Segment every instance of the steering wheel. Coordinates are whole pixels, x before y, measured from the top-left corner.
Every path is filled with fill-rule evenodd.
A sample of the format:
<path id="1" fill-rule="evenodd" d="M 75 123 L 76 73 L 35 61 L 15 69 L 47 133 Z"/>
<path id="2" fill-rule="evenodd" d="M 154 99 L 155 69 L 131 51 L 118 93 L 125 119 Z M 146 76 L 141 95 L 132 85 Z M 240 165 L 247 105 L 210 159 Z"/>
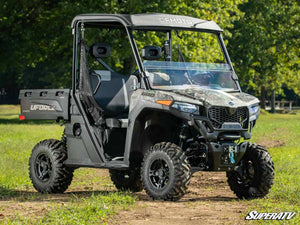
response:
<path id="1" fill-rule="evenodd" d="M 170 77 L 170 81 L 171 85 L 183 85 L 188 84 L 188 85 L 192 84 L 192 82 L 191 77 L 187 71 L 185 71 L 182 75 L 182 72 L 179 73 L 172 70 L 170 70 L 167 72 Z"/>
<path id="2" fill-rule="evenodd" d="M 203 71 L 205 72 L 195 74 L 190 76 L 193 83 L 194 84 L 202 86 L 207 86 L 211 85 L 211 84 L 215 77 L 214 78 L 214 74 L 208 71 Z"/>

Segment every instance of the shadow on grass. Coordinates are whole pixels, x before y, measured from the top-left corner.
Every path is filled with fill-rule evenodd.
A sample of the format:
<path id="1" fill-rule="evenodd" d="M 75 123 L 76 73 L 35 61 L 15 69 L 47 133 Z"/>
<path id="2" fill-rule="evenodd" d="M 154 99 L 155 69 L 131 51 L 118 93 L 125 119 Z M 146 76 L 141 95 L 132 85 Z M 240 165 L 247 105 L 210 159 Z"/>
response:
<path id="1" fill-rule="evenodd" d="M 107 195 L 112 193 L 116 193 L 118 191 L 113 190 L 109 190 L 89 191 L 77 191 L 67 192 L 60 194 L 43 194 L 38 192 L 30 191 L 22 191 L 10 189 L 5 188 L 0 186 L 0 202 L 3 201 L 9 201 L 11 200 L 19 202 L 41 202 L 56 201 L 60 201 L 67 202 L 71 200 L 77 199 L 87 198 L 93 196 L 103 195 Z M 128 193 L 124 192 L 122 193 L 126 194 Z"/>
<path id="2" fill-rule="evenodd" d="M 66 192 L 62 194 L 43 194 L 38 192 L 30 191 L 21 191 L 8 189 L 0 186 L 0 201 L 7 201 L 12 200 L 20 202 L 41 202 L 56 201 L 60 201 L 67 202 L 76 199 L 82 199 L 87 198 L 93 196 L 102 195 L 106 195 L 117 192 L 119 191 L 113 190 L 77 191 Z M 220 196 L 206 196 L 202 197 L 184 197 L 180 199 L 178 203 L 183 202 L 181 203 L 190 202 L 204 201 L 215 202 L 221 202 L 238 201 L 238 199 L 236 198 Z M 137 197 L 138 201 L 145 201 L 154 202 L 146 193 L 142 192 L 135 193 L 123 192 L 119 192 L 120 194 L 129 195 L 135 197 Z"/>
<path id="3" fill-rule="evenodd" d="M 6 196 L 11 197 L 15 195 L 15 191 L 4 187 L 0 185 L 0 202 L 2 199 L 2 197 Z"/>
<path id="4" fill-rule="evenodd" d="M 45 124 L 59 124 L 55 122 L 57 121 L 49 120 L 20 120 L 16 118 L 14 119 L 6 119 L 0 118 L 0 124 L 6 124 L 4 125 L 15 124 L 21 125 L 26 124 L 36 125 Z"/>
<path id="5" fill-rule="evenodd" d="M 0 117 L 11 116 L 15 116 L 18 114 L 14 113 L 2 113 L 1 112 Z"/>
<path id="6" fill-rule="evenodd" d="M 196 196 L 190 197 L 187 195 L 186 195 L 178 201 L 178 203 L 183 202 L 181 203 L 192 202 L 202 201 L 217 202 L 223 202 L 238 201 L 239 199 L 234 197 L 218 196 L 208 196 L 198 197 Z M 143 192 L 138 192 L 140 193 L 134 193 L 134 195 L 139 199 L 137 200 L 144 201 L 153 201 L 147 194 Z"/>

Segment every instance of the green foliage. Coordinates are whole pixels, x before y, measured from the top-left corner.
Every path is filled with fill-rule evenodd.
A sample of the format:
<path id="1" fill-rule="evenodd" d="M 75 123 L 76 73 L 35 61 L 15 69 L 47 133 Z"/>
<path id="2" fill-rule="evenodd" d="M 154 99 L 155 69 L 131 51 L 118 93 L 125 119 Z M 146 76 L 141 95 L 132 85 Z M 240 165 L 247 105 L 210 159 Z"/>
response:
<path id="1" fill-rule="evenodd" d="M 3 0 L 0 10 L 0 88 L 5 88 L 9 98 L 17 99 L 18 88 L 51 88 L 70 87 L 71 79 L 72 49 L 72 39 L 70 23 L 75 15 L 82 13 L 136 13 L 157 12 L 187 15 L 209 20 L 212 19 L 218 23 L 226 30 L 225 35 L 231 36 L 227 29 L 232 26 L 234 20 L 239 18 L 241 14 L 237 8 L 237 4 L 243 0 L 209 1 L 190 1 L 176 0 L 168 1 L 160 0 L 156 1 L 136 0 L 118 0 L 84 1 L 80 0 L 70 1 L 48 1 L 34 0 L 30 1 L 24 0 L 19 1 L 13 0 Z M 114 62 L 122 67 L 122 62 Z"/>
<path id="2" fill-rule="evenodd" d="M 224 29 L 225 43 L 229 43 L 229 50 L 242 84 L 250 90 L 256 90 L 259 94 L 262 89 L 267 91 L 275 89 L 280 94 L 283 86 L 293 89 L 298 95 L 300 93 L 299 54 L 299 15 L 300 9 L 298 0 L 285 1 L 281 0 L 226 0 L 222 1 L 202 0 L 189 1 L 185 0 L 172 0 L 168 1 L 162 0 L 151 1 L 141 0 L 103 0 L 99 1 L 65 0 L 44 1 L 38 0 L 2 0 L 0 10 L 0 89 L 4 88 L 8 94 L 7 98 L 17 100 L 18 88 L 53 88 L 70 87 L 71 81 L 72 47 L 72 39 L 70 23 L 75 15 L 82 13 L 139 13 L 156 12 L 186 15 L 208 20 L 214 20 Z M 122 69 L 123 59 L 119 61 L 114 60 L 115 67 Z M 193 46 L 193 40 L 188 40 L 184 45 Z M 198 53 L 195 49 L 192 53 L 195 57 Z"/>
<path id="3" fill-rule="evenodd" d="M 115 71 L 122 74 L 132 74 L 137 68 L 132 50 L 128 36 L 126 31 L 124 27 L 121 27 L 121 29 L 111 29 L 85 28 L 85 44 L 90 47 L 95 43 L 105 43 L 109 45 L 111 52 L 110 57 L 101 59 L 111 68 Z M 88 61 L 89 68 L 94 70 L 98 69 L 101 64 L 88 54 Z"/>
<path id="4" fill-rule="evenodd" d="M 234 26 L 230 31 L 234 34 L 230 40 L 229 49 L 240 78 L 243 85 L 253 89 L 262 94 L 264 90 L 268 91 L 275 90 L 280 94 L 284 84 L 299 94 L 300 81 L 299 64 L 300 47 L 299 34 L 299 15 L 300 9 L 298 1 L 269 0 L 265 1 L 257 0 L 249 0 L 238 7 L 245 14 L 241 19 L 234 22 Z"/>

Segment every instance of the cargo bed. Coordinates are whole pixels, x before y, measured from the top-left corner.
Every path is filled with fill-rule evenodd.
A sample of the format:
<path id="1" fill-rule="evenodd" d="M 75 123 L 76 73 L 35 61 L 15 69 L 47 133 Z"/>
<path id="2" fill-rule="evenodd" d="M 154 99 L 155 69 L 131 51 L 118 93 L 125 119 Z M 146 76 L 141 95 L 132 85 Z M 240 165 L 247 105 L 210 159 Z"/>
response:
<path id="1" fill-rule="evenodd" d="M 31 89 L 33 90 L 27 89 L 29 90 L 20 90 L 19 99 L 20 99 L 21 109 L 20 119 L 25 120 L 29 119 L 42 120 L 50 120 L 52 119 L 57 120 L 61 119 L 65 120 L 69 120 L 69 109 L 70 89 Z"/>

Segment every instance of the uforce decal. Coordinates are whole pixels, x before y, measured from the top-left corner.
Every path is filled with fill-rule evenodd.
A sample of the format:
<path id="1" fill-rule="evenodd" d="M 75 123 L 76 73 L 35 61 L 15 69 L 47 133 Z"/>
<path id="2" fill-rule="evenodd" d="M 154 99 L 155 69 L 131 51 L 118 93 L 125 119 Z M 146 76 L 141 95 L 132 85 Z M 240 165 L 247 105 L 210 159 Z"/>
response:
<path id="1" fill-rule="evenodd" d="M 260 213 L 256 211 L 252 211 L 246 216 L 245 220 L 261 220 L 259 219 L 268 220 L 289 220 L 295 216 L 296 212 L 289 212 L 271 213 Z"/>
<path id="2" fill-rule="evenodd" d="M 30 108 L 31 111 L 55 111 L 55 108 L 51 106 L 46 105 L 42 105 L 40 104 L 38 105 L 31 105 Z"/>
<path id="3" fill-rule="evenodd" d="M 163 23 L 167 23 L 182 24 L 192 25 L 193 24 L 192 20 L 182 18 L 178 18 L 172 17 L 174 18 L 164 17 L 160 17 L 159 20 Z"/>
<path id="4" fill-rule="evenodd" d="M 155 95 L 155 93 L 150 91 L 145 91 L 141 94 L 144 96 L 154 97 Z"/>

